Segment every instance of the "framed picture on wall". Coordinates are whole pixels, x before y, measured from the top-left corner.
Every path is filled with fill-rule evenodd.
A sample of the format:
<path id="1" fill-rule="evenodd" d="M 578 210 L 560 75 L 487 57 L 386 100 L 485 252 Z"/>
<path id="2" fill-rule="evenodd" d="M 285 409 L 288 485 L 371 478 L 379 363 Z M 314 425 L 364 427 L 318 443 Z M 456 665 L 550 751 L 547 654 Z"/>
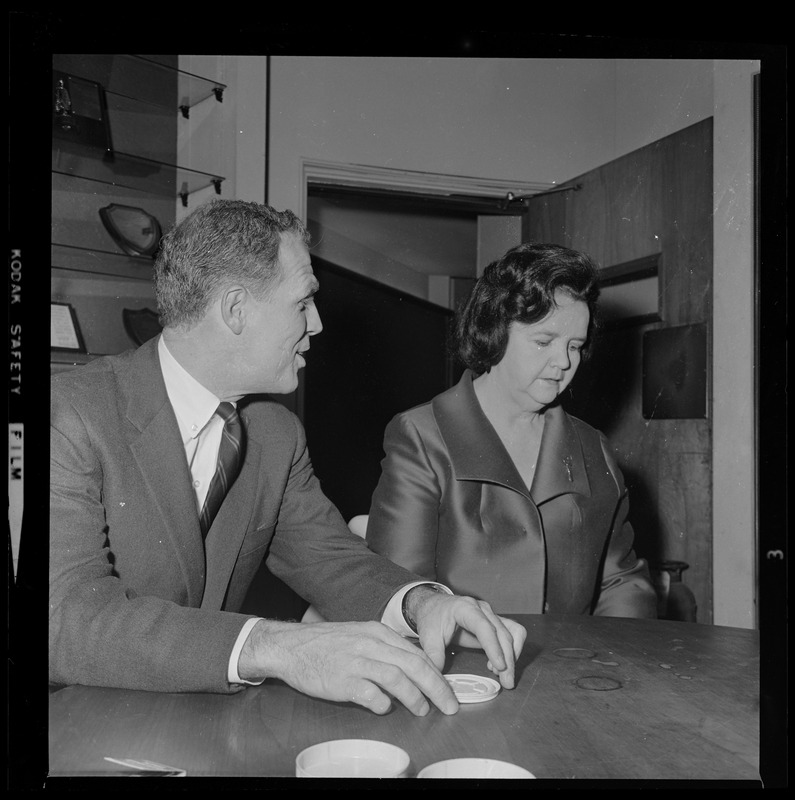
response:
<path id="1" fill-rule="evenodd" d="M 600 314 L 603 326 L 607 329 L 646 324 L 660 321 L 659 261 L 660 255 L 655 254 L 647 257 L 609 267 L 601 270 L 599 282 L 601 290 L 599 304 Z"/>
<path id="2" fill-rule="evenodd" d="M 51 302 L 51 349 L 61 351 L 80 353 L 86 353 L 86 350 L 76 313 L 71 304 L 59 302 Z"/>

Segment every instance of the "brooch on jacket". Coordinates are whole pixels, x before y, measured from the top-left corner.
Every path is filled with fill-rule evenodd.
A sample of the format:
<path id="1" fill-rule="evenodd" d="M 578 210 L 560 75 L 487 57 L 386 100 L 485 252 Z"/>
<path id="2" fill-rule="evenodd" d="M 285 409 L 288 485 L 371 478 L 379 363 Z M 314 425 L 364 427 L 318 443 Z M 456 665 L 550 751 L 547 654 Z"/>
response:
<path id="1" fill-rule="evenodd" d="M 563 458 L 563 463 L 566 469 L 569 482 L 573 482 L 572 468 L 573 466 L 573 460 L 571 456 L 567 456 Z"/>

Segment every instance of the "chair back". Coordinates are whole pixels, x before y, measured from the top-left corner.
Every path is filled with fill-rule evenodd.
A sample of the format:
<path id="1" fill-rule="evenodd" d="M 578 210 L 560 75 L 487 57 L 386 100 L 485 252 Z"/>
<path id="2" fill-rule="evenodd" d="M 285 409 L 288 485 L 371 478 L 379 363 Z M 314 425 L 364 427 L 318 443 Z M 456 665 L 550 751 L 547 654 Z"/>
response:
<path id="1" fill-rule="evenodd" d="M 368 515 L 358 515 L 351 518 L 348 524 L 349 530 L 362 538 L 366 537 L 367 524 L 369 519 Z"/>

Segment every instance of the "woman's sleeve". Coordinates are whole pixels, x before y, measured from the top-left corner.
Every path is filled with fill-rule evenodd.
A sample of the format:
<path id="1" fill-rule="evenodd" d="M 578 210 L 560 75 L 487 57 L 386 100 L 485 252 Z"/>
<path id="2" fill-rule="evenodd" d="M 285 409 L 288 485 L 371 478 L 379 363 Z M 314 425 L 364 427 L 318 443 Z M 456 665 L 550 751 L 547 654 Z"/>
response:
<path id="1" fill-rule="evenodd" d="M 414 423 L 405 413 L 395 417 L 387 426 L 384 437 L 384 456 L 380 479 L 372 498 L 367 528 L 367 542 L 371 549 L 427 579 L 436 580 L 436 550 L 441 489 L 441 478 L 428 455 L 426 444 Z"/>
<path id="2" fill-rule="evenodd" d="M 608 539 L 601 579 L 601 588 L 594 615 L 620 617 L 657 618 L 657 597 L 651 582 L 646 560 L 636 557 L 633 547 L 634 532 L 628 519 L 629 499 L 622 474 L 609 449 L 606 440 L 602 437 L 602 447 L 607 464 L 618 488 L 619 502 Z"/>

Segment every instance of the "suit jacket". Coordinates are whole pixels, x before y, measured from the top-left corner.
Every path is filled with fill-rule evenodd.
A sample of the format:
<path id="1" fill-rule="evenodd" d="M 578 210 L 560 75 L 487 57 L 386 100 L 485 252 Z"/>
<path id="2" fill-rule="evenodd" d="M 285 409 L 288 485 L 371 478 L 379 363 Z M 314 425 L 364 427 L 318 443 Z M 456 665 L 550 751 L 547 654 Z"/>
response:
<path id="1" fill-rule="evenodd" d="M 424 577 L 445 583 L 454 591 L 488 600 L 497 613 L 555 613 L 639 617 L 656 617 L 656 599 L 646 565 L 632 550 L 634 532 L 627 520 L 628 500 L 623 479 L 603 434 L 555 406 L 548 409 L 534 479 L 529 491 L 476 398 L 469 370 L 456 385 L 427 403 L 394 417 L 385 431 L 382 473 L 372 501 L 366 538 L 371 548 Z"/>
<path id="2" fill-rule="evenodd" d="M 397 588 L 418 577 L 375 555 L 352 533 L 320 488 L 309 459 L 303 429 L 295 415 L 264 395 L 239 403 L 247 441 L 243 466 L 203 543 L 187 459 L 160 370 L 156 337 L 135 351 L 101 359 L 53 378 L 51 388 L 50 681 L 170 691 L 237 691 L 240 687 L 227 683 L 227 667 L 233 645 L 248 616 L 237 613 L 261 561 L 329 619 L 376 620 Z"/>

